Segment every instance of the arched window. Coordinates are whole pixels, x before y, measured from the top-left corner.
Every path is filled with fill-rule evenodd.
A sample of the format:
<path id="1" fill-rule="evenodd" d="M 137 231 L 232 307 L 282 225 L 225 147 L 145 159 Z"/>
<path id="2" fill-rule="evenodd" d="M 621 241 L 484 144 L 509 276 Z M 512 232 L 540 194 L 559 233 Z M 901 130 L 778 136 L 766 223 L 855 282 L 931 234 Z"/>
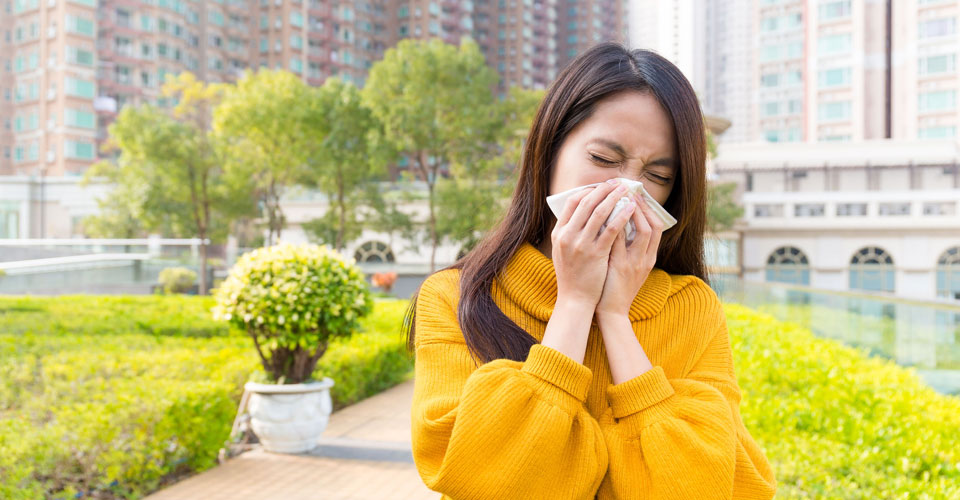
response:
<path id="1" fill-rule="evenodd" d="M 893 292 L 895 288 L 895 272 L 893 260 L 885 250 L 877 247 L 864 247 L 854 254 L 850 262 L 849 287 L 853 290 L 864 290 Z"/>
<path id="2" fill-rule="evenodd" d="M 942 297 L 956 299 L 960 300 L 960 246 L 956 246 L 946 250 L 939 258 L 937 262 L 936 275 L 937 296 Z"/>
<path id="3" fill-rule="evenodd" d="M 395 262 L 394 255 L 389 246 L 384 243 L 377 241 L 369 241 L 364 243 L 355 251 L 354 256 L 356 262 L 379 262 L 390 263 Z"/>
<path id="4" fill-rule="evenodd" d="M 766 273 L 766 281 L 806 285 L 810 285 L 810 268 L 807 256 L 802 251 L 795 247 L 788 246 L 778 248 L 770 254 L 767 260 L 765 269 Z"/>

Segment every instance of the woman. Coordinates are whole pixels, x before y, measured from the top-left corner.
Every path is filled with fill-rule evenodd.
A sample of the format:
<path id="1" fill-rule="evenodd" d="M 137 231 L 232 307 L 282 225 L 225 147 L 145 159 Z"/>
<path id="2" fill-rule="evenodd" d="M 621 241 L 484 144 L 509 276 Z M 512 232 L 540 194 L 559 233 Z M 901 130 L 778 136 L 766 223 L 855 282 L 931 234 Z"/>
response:
<path id="1" fill-rule="evenodd" d="M 705 213 L 705 133 L 698 101 L 689 83 L 674 65 L 652 52 L 604 42 L 581 54 L 560 73 L 539 107 L 524 151 L 516 190 L 504 219 L 465 258 L 425 279 L 405 316 L 409 345 L 416 355 L 414 398 L 412 404 L 412 444 L 415 463 L 426 485 L 452 499 L 770 499 L 777 485 L 769 463 L 740 420 L 740 398 L 723 311 L 719 299 L 708 285 L 702 256 Z M 621 194 L 608 180 L 618 177 L 637 179 L 679 222 L 664 235 L 660 221 L 641 199 L 599 232 Z M 598 181 L 569 199 L 560 216 L 554 218 L 544 199 L 551 194 Z M 631 218 L 638 232 L 628 247 L 623 230 Z"/>

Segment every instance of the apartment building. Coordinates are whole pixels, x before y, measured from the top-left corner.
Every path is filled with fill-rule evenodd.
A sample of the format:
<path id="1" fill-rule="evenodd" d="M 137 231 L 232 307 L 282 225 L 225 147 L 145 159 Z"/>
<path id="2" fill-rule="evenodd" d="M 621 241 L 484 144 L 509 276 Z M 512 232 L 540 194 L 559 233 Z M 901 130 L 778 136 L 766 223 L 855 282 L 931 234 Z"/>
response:
<path id="1" fill-rule="evenodd" d="M 626 40 L 626 0 L 440 0 L 387 0 L 375 1 L 287 0 L 0 0 L 0 117 L 0 175 L 53 176 L 80 176 L 96 159 L 108 127 L 122 106 L 147 102 L 162 106 L 172 105 L 159 92 L 166 75 L 190 71 L 207 81 L 234 81 L 249 67 L 284 68 L 302 76 L 310 85 L 320 85 L 328 76 L 338 76 L 362 86 L 373 63 L 382 58 L 386 49 L 404 38 L 438 38 L 455 44 L 468 35 L 479 43 L 489 65 L 502 76 L 498 93 L 504 96 L 511 85 L 544 89 L 564 64 L 579 51 L 600 40 Z"/>
<path id="2" fill-rule="evenodd" d="M 960 0 L 911 0 L 883 1 L 851 0 L 694 0 L 693 15 L 679 22 L 703 27 L 704 44 L 695 51 L 694 75 L 688 75 L 701 95 L 706 112 L 730 118 L 732 126 L 719 140 L 728 143 L 758 141 L 811 143 L 884 139 L 904 140 L 957 138 L 960 108 L 957 104 L 957 90 L 960 85 L 957 58 L 960 48 L 957 28 Z M 661 44 L 661 51 L 671 47 Z"/>

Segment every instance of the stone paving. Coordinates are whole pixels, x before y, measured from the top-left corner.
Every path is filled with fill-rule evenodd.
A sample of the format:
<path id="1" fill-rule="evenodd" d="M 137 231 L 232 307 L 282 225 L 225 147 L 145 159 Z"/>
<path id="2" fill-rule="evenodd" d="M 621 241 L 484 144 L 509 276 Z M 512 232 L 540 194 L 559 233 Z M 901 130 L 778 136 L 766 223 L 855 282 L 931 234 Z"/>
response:
<path id="1" fill-rule="evenodd" d="M 258 448 L 241 454 L 214 468 L 181 481 L 147 497 L 147 500 L 273 500 L 305 500 L 309 499 L 338 500 L 394 499 L 401 500 L 439 499 L 440 495 L 425 488 L 414 466 L 410 449 L 410 420 L 409 411 L 413 388 L 412 380 L 332 414 L 328 426 L 315 449 L 308 453 L 295 455 L 270 453 Z"/>

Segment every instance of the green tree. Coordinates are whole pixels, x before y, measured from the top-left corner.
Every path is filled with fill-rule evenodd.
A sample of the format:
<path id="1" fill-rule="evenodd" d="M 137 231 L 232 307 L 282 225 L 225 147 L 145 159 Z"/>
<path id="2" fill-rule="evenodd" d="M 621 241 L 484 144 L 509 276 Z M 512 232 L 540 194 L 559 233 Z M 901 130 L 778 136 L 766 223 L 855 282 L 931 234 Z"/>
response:
<path id="1" fill-rule="evenodd" d="M 397 46 L 386 51 L 384 58 L 373 66 L 362 95 L 382 125 L 384 138 L 397 150 L 406 154 L 419 178 L 427 185 L 428 218 L 426 224 L 431 249 L 430 268 L 435 269 L 436 248 L 446 236 L 438 230 L 437 212 L 456 212 L 458 207 L 455 197 L 444 197 L 445 202 L 453 201 L 452 205 L 438 205 L 436 186 L 444 166 L 455 176 L 470 176 L 479 180 L 485 179 L 496 162 L 489 159 L 501 153 L 496 141 L 503 126 L 502 116 L 491 91 L 497 80 L 497 74 L 486 65 L 483 56 L 475 42 L 464 38 L 459 47 L 443 43 L 439 39 L 421 40 L 404 39 Z"/>
<path id="2" fill-rule="evenodd" d="M 222 241 L 228 232 L 231 221 L 253 209 L 250 198 L 241 185 L 230 183 L 224 174 L 216 138 L 209 131 L 211 109 L 220 97 L 220 87 L 200 82 L 188 71 L 175 78 L 169 78 L 162 91 L 165 96 L 176 98 L 178 105 L 169 113 L 149 105 L 124 107 L 110 128 L 107 149 L 120 151 L 117 160 L 99 162 L 87 171 L 85 183 L 96 177 L 105 177 L 117 186 L 107 206 L 126 207 L 147 230 L 158 231 L 176 236 L 196 236 L 204 242 L 200 245 L 200 294 L 206 294 L 208 241 Z"/>
<path id="3" fill-rule="evenodd" d="M 328 195 L 329 209 L 322 217 L 304 224 L 304 229 L 320 242 L 330 244 L 340 252 L 346 243 L 359 237 L 363 230 L 357 209 L 364 204 L 364 195 L 370 192 L 362 189 L 363 185 L 383 176 L 387 162 L 395 156 L 378 130 L 379 124 L 361 98 L 360 92 L 353 84 L 338 77 L 329 77 L 321 87 L 311 89 L 312 97 L 308 102 L 307 126 L 315 139 L 312 143 L 302 184 L 318 188 Z"/>
<path id="4" fill-rule="evenodd" d="M 708 190 L 707 225 L 708 231 L 715 234 L 732 228 L 737 219 L 744 215 L 744 209 L 738 204 L 734 198 L 737 184 L 733 182 L 725 183 L 709 183 Z"/>
<path id="5" fill-rule="evenodd" d="M 309 87 L 293 74 L 284 70 L 261 69 L 257 72 L 247 74 L 234 85 L 224 85 L 223 97 L 213 114 L 213 128 L 223 152 L 227 174 L 232 183 L 250 185 L 262 213 L 266 219 L 268 230 L 267 245 L 271 245 L 280 238 L 285 221 L 280 201 L 284 193 L 292 186 L 305 177 L 308 157 L 314 137 L 308 119 L 311 108 L 312 93 Z"/>

